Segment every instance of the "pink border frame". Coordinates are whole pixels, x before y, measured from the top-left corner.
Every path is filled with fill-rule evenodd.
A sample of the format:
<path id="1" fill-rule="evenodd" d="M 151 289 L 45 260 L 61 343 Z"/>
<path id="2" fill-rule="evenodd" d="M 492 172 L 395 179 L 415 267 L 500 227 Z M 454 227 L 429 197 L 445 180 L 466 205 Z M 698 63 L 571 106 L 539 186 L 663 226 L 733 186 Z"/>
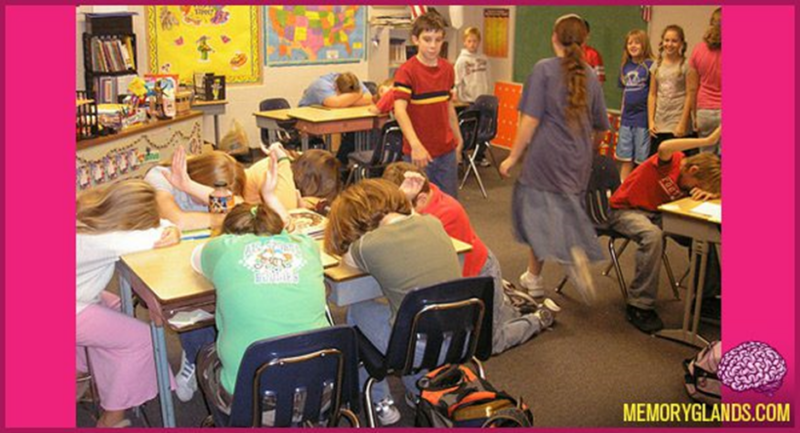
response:
<path id="1" fill-rule="evenodd" d="M 5 276 L 4 377 L 5 403 L 1 409 L 5 427 L 37 427 L 68 428 L 74 426 L 75 418 L 72 346 L 74 339 L 73 300 L 74 242 L 72 217 L 74 213 L 74 139 L 72 117 L 75 78 L 74 57 L 75 4 L 41 0 L 61 6 L 5 5 L 1 14 L 5 24 L 4 65 L 6 98 L 4 106 L 5 144 L 4 257 Z M 724 301 L 724 338 L 726 350 L 746 340 L 762 340 L 777 348 L 790 366 L 782 388 L 774 397 L 724 390 L 727 402 L 794 402 L 795 368 L 795 191 L 795 8 L 788 2 L 777 2 L 783 6 L 734 6 L 735 1 L 725 1 L 725 45 L 737 47 L 726 54 L 724 88 L 726 150 L 724 163 L 725 221 L 724 244 L 736 246 L 725 249 L 723 281 L 727 294 Z M 36 175 L 21 161 L 36 160 Z M 597 2 L 574 1 L 577 5 Z M 679 0 L 669 4 L 689 4 Z"/>

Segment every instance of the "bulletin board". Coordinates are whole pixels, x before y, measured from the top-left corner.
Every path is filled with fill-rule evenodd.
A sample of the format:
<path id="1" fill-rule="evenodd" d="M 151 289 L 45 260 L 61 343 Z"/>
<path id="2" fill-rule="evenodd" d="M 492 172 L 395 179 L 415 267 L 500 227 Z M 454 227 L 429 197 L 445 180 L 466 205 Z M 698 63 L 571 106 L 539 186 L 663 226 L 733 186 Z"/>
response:
<path id="1" fill-rule="evenodd" d="M 181 83 L 191 83 L 194 73 L 212 73 L 226 76 L 226 83 L 249 83 L 260 82 L 262 63 L 259 46 L 260 36 L 260 21 L 259 6 L 198 6 L 180 5 L 178 6 L 146 6 L 146 16 L 148 43 L 149 69 L 150 73 L 171 74 L 179 74 Z"/>
<path id="2" fill-rule="evenodd" d="M 628 31 L 635 29 L 647 30 L 647 23 L 643 21 L 641 7 L 637 6 L 520 6 L 516 7 L 513 80 L 523 84 L 536 62 L 544 58 L 554 56 L 550 42 L 555 20 L 564 14 L 576 13 L 589 21 L 591 31 L 589 45 L 597 49 L 603 58 L 607 77 L 603 88 L 608 109 L 617 109 L 621 108 L 622 92 L 617 84 L 624 43 L 624 38 Z M 657 47 L 651 40 L 651 47 Z"/>

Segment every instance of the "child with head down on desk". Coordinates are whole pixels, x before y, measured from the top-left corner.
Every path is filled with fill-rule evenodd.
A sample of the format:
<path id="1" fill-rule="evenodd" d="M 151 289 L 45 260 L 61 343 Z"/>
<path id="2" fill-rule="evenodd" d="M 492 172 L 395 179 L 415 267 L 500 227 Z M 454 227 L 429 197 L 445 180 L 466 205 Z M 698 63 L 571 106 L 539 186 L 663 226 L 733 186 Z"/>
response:
<path id="1" fill-rule="evenodd" d="M 688 158 L 680 151 L 713 145 L 719 141 L 722 129 L 718 127 L 709 137 L 697 139 L 671 139 L 661 143 L 657 154 L 649 158 L 629 175 L 610 199 L 611 213 L 609 219 L 610 227 L 635 241 L 639 246 L 636 255 L 636 269 L 634 279 L 628 288 L 627 319 L 640 330 L 647 333 L 653 333 L 663 329 L 663 323 L 654 309 L 658 291 L 660 262 L 664 247 L 664 236 L 661 226 L 661 215 L 658 211 L 659 206 L 688 195 L 697 200 L 720 198 L 721 191 L 721 164 L 718 157 L 710 153 L 702 153 Z M 714 252 L 710 256 L 710 268 L 718 266 Z M 707 291 L 706 296 L 714 296 L 713 291 Z"/>

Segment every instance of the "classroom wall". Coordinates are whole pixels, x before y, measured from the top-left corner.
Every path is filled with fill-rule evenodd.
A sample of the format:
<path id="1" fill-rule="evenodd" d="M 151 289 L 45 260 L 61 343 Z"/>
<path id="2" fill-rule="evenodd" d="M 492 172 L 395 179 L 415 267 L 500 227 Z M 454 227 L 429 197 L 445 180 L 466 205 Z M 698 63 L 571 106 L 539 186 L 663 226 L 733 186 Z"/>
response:
<path id="1" fill-rule="evenodd" d="M 507 58 L 501 58 L 489 57 L 489 63 L 491 71 L 491 76 L 493 81 L 508 81 L 512 80 L 513 74 L 513 67 L 514 39 L 516 12 L 517 7 L 513 6 L 508 6 L 493 5 L 489 6 L 466 6 L 464 10 L 464 24 L 462 28 L 458 30 L 457 47 L 459 53 L 463 46 L 463 42 L 461 36 L 460 31 L 467 27 L 474 26 L 484 32 L 483 21 L 483 12 L 485 8 L 504 8 L 509 9 L 510 13 L 509 24 L 509 54 Z"/>
<path id="2" fill-rule="evenodd" d="M 246 84 L 228 85 L 226 89 L 228 103 L 226 115 L 220 116 L 220 134 L 221 138 L 230 129 L 233 119 L 237 119 L 246 131 L 251 147 L 258 147 L 260 142 L 260 130 L 256 127 L 253 112 L 257 111 L 259 102 L 264 99 L 274 97 L 285 97 L 292 106 L 296 106 L 308 84 L 319 76 L 329 72 L 352 72 L 364 80 L 368 79 L 368 65 L 366 61 L 356 63 L 283 67 L 263 67 L 261 84 Z M 145 10 L 144 6 L 128 6 L 127 10 L 138 13 L 134 18 L 134 31 L 137 37 L 138 74 L 142 75 L 147 73 L 148 60 L 146 47 Z M 83 66 L 83 58 L 81 36 L 85 29 L 85 22 L 82 13 L 76 17 L 77 26 L 76 31 L 77 51 L 76 55 L 77 73 L 77 89 L 84 89 Z M 207 116 L 204 123 L 203 136 L 205 140 L 213 142 L 213 117 Z M 81 6 L 79 12 L 91 12 L 92 6 Z"/>

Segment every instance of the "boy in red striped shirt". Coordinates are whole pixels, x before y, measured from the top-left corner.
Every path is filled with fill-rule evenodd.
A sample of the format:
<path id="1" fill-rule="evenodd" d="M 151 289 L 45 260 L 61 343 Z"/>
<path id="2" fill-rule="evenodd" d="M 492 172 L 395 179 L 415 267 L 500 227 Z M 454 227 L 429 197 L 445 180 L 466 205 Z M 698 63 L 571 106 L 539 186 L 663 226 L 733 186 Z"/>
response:
<path id="1" fill-rule="evenodd" d="M 452 93 L 455 83 L 455 73 L 452 64 L 439 56 L 445 35 L 445 23 L 441 15 L 434 12 L 428 12 L 416 19 L 412 29 L 412 41 L 418 48 L 418 53 L 402 65 L 395 74 L 394 94 L 396 99 L 394 105 L 395 116 L 404 136 L 403 151 L 405 159 L 424 169 L 429 179 L 446 193 L 453 197 L 457 197 L 458 188 L 457 167 L 463 142 L 458 123 L 458 119 L 452 101 Z"/>

